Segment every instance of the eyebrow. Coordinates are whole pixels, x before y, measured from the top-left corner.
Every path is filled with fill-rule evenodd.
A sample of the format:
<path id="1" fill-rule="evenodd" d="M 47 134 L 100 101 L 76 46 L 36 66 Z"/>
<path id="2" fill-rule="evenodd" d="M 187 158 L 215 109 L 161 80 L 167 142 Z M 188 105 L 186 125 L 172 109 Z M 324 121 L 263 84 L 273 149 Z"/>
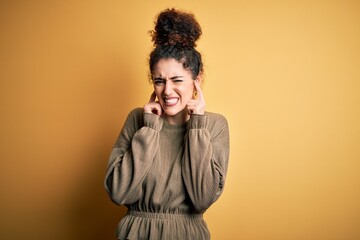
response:
<path id="1" fill-rule="evenodd" d="M 183 78 L 183 76 L 174 76 L 170 78 L 172 80 L 180 78 Z M 153 79 L 155 80 L 165 80 L 165 78 L 159 77 L 155 78 Z"/>
<path id="2" fill-rule="evenodd" d="M 182 78 L 184 76 L 175 76 L 170 78 L 171 80 L 179 78 Z"/>

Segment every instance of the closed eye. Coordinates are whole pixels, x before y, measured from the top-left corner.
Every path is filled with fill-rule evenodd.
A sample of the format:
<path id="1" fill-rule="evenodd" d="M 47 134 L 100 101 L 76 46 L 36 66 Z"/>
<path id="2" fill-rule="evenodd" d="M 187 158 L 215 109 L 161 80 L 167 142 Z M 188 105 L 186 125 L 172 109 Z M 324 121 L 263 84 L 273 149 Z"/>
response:
<path id="1" fill-rule="evenodd" d="M 153 79 L 153 83 L 156 85 L 161 85 L 166 84 L 166 79 L 164 79 L 160 77 Z M 175 76 L 171 78 L 170 77 L 171 81 L 173 81 L 175 83 L 180 83 L 184 81 L 185 80 L 181 79 L 181 76 Z"/>
<path id="2" fill-rule="evenodd" d="M 161 85 L 165 83 L 165 80 L 163 79 L 154 79 L 153 82 L 155 85 Z"/>

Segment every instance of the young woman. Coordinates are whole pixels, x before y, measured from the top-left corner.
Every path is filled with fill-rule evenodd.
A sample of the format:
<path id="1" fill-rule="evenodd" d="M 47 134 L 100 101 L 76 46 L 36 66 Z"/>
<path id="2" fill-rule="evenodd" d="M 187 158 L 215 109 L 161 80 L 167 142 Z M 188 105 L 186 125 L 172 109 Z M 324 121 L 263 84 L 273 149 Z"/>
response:
<path id="1" fill-rule="evenodd" d="M 210 235 L 202 215 L 219 197 L 223 191 L 229 156 L 229 136 L 227 120 L 221 115 L 205 111 L 205 101 L 200 85 L 202 80 L 203 66 L 201 55 L 195 48 L 195 43 L 202 33 L 198 23 L 192 14 L 172 9 L 167 9 L 159 14 L 155 28 L 151 33 L 155 48 L 151 53 L 149 61 L 151 79 L 154 89 L 149 102 L 142 108 L 134 109 L 129 115 L 115 143 L 109 160 L 105 183 L 105 187 L 112 200 L 117 204 L 127 205 L 128 213 L 120 222 L 117 229 L 117 239 L 182 239 L 210 239 Z"/>

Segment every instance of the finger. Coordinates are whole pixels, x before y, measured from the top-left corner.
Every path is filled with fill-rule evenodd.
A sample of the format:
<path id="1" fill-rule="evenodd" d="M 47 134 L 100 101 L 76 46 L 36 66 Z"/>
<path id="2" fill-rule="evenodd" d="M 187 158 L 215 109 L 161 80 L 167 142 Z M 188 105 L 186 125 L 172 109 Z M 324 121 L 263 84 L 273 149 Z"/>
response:
<path id="1" fill-rule="evenodd" d="M 194 99 L 189 99 L 187 103 L 187 106 L 195 106 L 196 105 L 198 101 Z"/>
<path id="2" fill-rule="evenodd" d="M 201 89 L 200 85 L 198 81 L 195 81 L 194 83 L 196 91 L 197 91 L 198 99 L 198 100 L 203 101 L 204 99 L 203 93 Z"/>
<path id="3" fill-rule="evenodd" d="M 194 106 L 189 106 L 188 104 L 187 108 L 188 114 L 191 115 L 194 111 Z"/>
<path id="4" fill-rule="evenodd" d="M 150 98 L 149 103 L 154 102 L 156 98 L 156 94 L 154 90 L 153 93 L 152 93 Z"/>
<path id="5" fill-rule="evenodd" d="M 189 100 L 186 107 L 188 111 L 189 114 L 192 114 L 195 109 L 196 105 L 197 100 L 196 102 L 196 100 L 191 100 L 193 99 Z"/>
<path id="6" fill-rule="evenodd" d="M 162 110 L 160 105 L 157 101 L 153 101 L 155 102 L 152 102 L 145 104 L 143 108 L 144 108 L 144 112 L 149 113 L 159 114 L 158 113 L 159 111 L 161 115 Z"/>
<path id="7" fill-rule="evenodd" d="M 145 113 L 152 113 L 153 106 L 152 108 L 152 103 L 148 103 L 146 104 L 145 104 L 143 108 Z"/>
<path id="8" fill-rule="evenodd" d="M 156 111 L 155 115 L 156 114 L 160 116 L 162 114 L 162 110 L 161 106 L 157 101 L 156 104 L 154 107 L 154 108 Z"/>
<path id="9" fill-rule="evenodd" d="M 205 103 L 204 101 L 194 100 L 189 100 L 187 104 L 187 109 L 189 114 L 196 114 L 203 115 L 205 112 Z"/>

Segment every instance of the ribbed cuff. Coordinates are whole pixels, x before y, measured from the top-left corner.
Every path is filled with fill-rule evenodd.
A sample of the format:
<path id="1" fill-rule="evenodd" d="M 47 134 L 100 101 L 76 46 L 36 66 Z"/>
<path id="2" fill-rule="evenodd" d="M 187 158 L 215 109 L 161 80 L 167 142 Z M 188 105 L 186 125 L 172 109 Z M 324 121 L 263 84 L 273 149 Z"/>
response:
<path id="1" fill-rule="evenodd" d="M 203 129 L 207 128 L 208 122 L 208 117 L 205 113 L 205 115 L 202 115 L 192 114 L 190 118 L 190 119 L 189 129 Z"/>
<path id="2" fill-rule="evenodd" d="M 155 130 L 160 131 L 162 128 L 163 124 L 163 120 L 158 115 L 151 113 L 144 113 L 144 125 Z"/>

